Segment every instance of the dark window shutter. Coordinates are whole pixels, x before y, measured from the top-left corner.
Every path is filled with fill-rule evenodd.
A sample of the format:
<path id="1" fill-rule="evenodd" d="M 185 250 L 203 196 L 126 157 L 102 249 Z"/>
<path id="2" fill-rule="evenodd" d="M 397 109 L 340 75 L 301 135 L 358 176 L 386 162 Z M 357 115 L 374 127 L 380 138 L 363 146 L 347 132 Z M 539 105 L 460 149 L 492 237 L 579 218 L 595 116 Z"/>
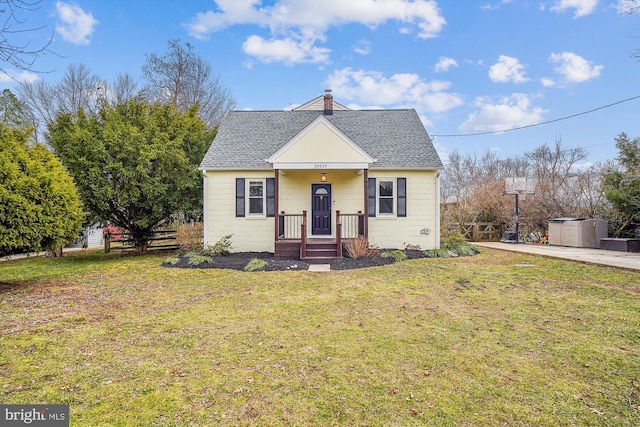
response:
<path id="1" fill-rule="evenodd" d="M 245 178 L 236 178 L 236 217 L 245 217 Z"/>
<path id="2" fill-rule="evenodd" d="M 406 178 L 397 178 L 397 217 L 407 217 L 406 204 Z"/>
<path id="3" fill-rule="evenodd" d="M 368 178 L 368 217 L 376 217 L 376 178 Z"/>
<path id="4" fill-rule="evenodd" d="M 266 216 L 269 217 L 275 217 L 275 178 L 266 178 L 266 201 L 267 205 Z"/>

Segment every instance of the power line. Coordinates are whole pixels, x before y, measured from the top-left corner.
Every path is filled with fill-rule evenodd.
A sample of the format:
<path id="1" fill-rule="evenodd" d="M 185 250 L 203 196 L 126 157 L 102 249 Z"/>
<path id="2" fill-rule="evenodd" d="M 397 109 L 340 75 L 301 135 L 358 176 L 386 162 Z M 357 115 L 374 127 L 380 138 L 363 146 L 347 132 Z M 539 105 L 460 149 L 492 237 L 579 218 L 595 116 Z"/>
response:
<path id="1" fill-rule="evenodd" d="M 598 107 L 590 110 L 567 116 L 535 124 L 501 130 L 480 132 L 476 133 L 456 134 L 432 134 L 431 137 L 457 137 L 476 136 L 494 134 L 502 133 L 540 126 L 556 122 L 573 118 L 617 105 L 626 102 L 640 98 L 640 95 L 625 99 L 609 104 Z"/>

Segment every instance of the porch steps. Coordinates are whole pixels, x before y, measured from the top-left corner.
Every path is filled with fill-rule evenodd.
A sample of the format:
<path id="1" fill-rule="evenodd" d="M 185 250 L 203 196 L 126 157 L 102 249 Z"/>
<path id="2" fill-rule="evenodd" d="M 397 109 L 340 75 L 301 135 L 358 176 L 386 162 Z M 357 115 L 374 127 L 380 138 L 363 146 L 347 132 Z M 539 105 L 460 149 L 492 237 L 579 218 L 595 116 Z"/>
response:
<path id="1" fill-rule="evenodd" d="M 335 242 L 309 242 L 308 240 L 306 250 L 306 259 L 328 259 L 337 258 L 337 246 Z"/>
<path id="2" fill-rule="evenodd" d="M 308 239 L 306 245 L 306 255 L 303 260 L 311 264 L 325 264 L 335 259 L 339 258 L 338 255 L 337 244 L 335 239 L 317 239 Z M 276 256 L 285 257 L 291 257 L 300 258 L 301 241 L 278 241 L 276 244 Z"/>
<path id="3" fill-rule="evenodd" d="M 306 246 L 306 256 L 303 260 L 311 264 L 325 264 L 337 258 L 338 258 L 337 244 L 335 239 L 308 239 Z"/>

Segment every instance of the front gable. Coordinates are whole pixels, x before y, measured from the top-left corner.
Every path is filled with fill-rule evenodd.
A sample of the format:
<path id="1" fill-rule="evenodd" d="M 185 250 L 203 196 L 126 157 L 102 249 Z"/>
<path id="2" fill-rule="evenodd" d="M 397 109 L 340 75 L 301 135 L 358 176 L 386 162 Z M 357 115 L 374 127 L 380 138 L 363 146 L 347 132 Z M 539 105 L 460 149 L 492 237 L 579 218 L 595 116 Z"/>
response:
<path id="1" fill-rule="evenodd" d="M 376 161 L 371 156 L 323 116 L 320 116 L 269 157 L 266 161 L 276 169 L 367 169 Z"/>

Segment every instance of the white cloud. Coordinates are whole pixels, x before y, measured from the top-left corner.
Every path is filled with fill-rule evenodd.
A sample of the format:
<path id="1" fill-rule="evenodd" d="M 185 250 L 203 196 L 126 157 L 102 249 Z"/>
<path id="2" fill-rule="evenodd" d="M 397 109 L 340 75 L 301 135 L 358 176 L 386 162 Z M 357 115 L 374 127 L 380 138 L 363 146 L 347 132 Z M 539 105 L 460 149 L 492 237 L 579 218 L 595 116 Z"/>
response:
<path id="1" fill-rule="evenodd" d="M 0 73 L 0 83 L 4 84 L 9 83 L 32 83 L 38 80 L 39 76 L 37 74 L 24 70 L 18 72 L 14 71 L 4 71 Z"/>
<path id="2" fill-rule="evenodd" d="M 523 83 L 529 80 L 529 79 L 525 77 L 524 69 L 524 65 L 520 64 L 517 58 L 501 55 L 498 62 L 490 67 L 489 76 L 493 82 L 504 82 Z"/>
<path id="3" fill-rule="evenodd" d="M 185 25 L 189 31 L 190 35 L 200 39 L 206 39 L 208 34 L 237 24 L 248 24 L 269 25 L 268 15 L 264 13 L 262 8 L 257 9 L 256 7 L 260 7 L 262 0 L 247 0 L 243 1 L 233 0 L 215 0 L 220 12 L 209 11 L 197 13 L 195 17 L 190 22 Z"/>
<path id="4" fill-rule="evenodd" d="M 56 6 L 58 17 L 61 22 L 56 25 L 56 31 L 61 35 L 63 39 L 71 43 L 80 45 L 90 43 L 90 37 L 95 30 L 96 25 L 100 22 L 95 19 L 91 13 L 87 13 L 78 6 L 72 4 L 58 1 Z"/>
<path id="5" fill-rule="evenodd" d="M 243 43 L 242 47 L 244 52 L 266 63 L 275 62 L 282 62 L 288 65 L 299 63 L 312 63 L 327 62 L 330 50 L 325 48 L 316 47 L 304 40 L 300 41 L 289 38 L 265 40 L 261 37 L 256 35 L 252 35 Z"/>
<path id="6" fill-rule="evenodd" d="M 367 40 L 359 40 L 356 45 L 352 46 L 355 53 L 362 55 L 368 55 L 371 51 L 371 43 Z"/>
<path id="7" fill-rule="evenodd" d="M 416 74 L 395 74 L 389 77 L 377 71 L 354 70 L 350 68 L 333 71 L 326 81 L 326 87 L 332 88 L 334 96 L 365 106 L 397 107 L 408 106 L 422 112 L 441 113 L 463 104 L 462 98 L 458 95 L 448 92 L 451 86 L 450 82 L 435 80 L 428 83 Z"/>
<path id="8" fill-rule="evenodd" d="M 404 24 L 400 32 L 411 31 L 421 38 L 429 38 L 437 36 L 446 23 L 434 0 L 386 0 L 382 2 L 375 0 L 327 0 L 310 2 L 306 0 L 276 0 L 271 4 L 263 4 L 263 0 L 216 0 L 217 10 L 198 13 L 193 19 L 185 24 L 190 35 L 199 39 L 207 39 L 211 33 L 239 24 L 251 24 L 269 28 L 271 35 L 270 43 L 282 42 L 279 46 L 287 46 L 292 49 L 292 53 L 283 55 L 280 49 L 276 49 L 276 56 L 263 55 L 258 58 L 263 61 L 271 62 L 300 57 L 298 50 L 310 51 L 316 49 L 314 45 L 325 40 L 327 30 L 331 27 L 349 24 L 361 24 L 373 28 L 386 22 L 394 20 Z M 257 40 L 253 39 L 250 44 Z"/>
<path id="9" fill-rule="evenodd" d="M 457 67 L 458 65 L 457 61 L 454 59 L 446 57 L 440 57 L 438 61 L 434 67 L 435 72 L 444 72 L 448 71 L 451 67 Z"/>
<path id="10" fill-rule="evenodd" d="M 541 108 L 532 105 L 527 94 L 515 93 L 510 96 L 500 99 L 498 103 L 494 103 L 491 99 L 485 98 L 478 98 L 476 101 L 477 112 L 470 114 L 468 118 L 460 127 L 461 132 L 474 132 L 497 131 L 535 124 L 543 121 L 543 114 L 547 111 Z"/>
<path id="11" fill-rule="evenodd" d="M 481 5 L 481 9 L 489 10 L 493 10 L 500 9 L 503 4 L 508 4 L 512 2 L 512 0 L 501 0 L 500 2 L 496 3 L 488 3 L 482 6 Z"/>
<path id="12" fill-rule="evenodd" d="M 555 5 L 551 7 L 551 11 L 563 12 L 569 9 L 575 9 L 574 18 L 585 16 L 593 12 L 593 11 L 597 5 L 599 0 L 558 0 Z"/>
<path id="13" fill-rule="evenodd" d="M 541 82 L 544 87 L 551 87 L 555 86 L 555 82 L 553 79 L 545 77 L 541 79 Z"/>
<path id="14" fill-rule="evenodd" d="M 568 52 L 564 52 L 560 53 L 552 53 L 548 60 L 559 65 L 553 69 L 561 75 L 564 81 L 568 83 L 578 83 L 590 80 L 599 76 L 604 68 L 602 65 L 593 65 L 593 63 L 574 53 Z"/>

